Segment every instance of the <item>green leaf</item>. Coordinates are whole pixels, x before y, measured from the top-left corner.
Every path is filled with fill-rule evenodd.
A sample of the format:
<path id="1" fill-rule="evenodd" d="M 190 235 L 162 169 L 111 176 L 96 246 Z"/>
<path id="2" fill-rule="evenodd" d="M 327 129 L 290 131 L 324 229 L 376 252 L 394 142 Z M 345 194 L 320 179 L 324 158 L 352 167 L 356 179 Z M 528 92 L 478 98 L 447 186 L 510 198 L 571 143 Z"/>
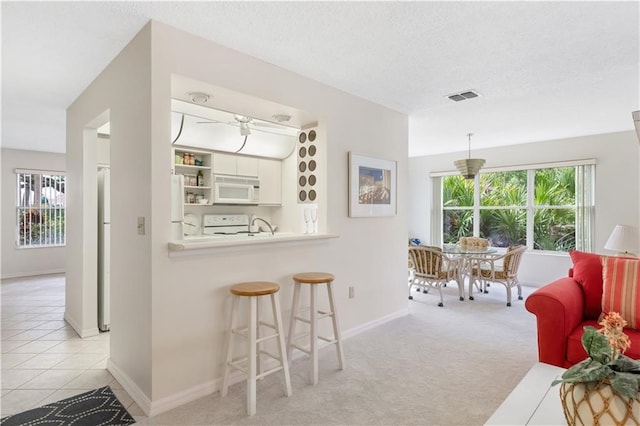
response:
<path id="1" fill-rule="evenodd" d="M 607 364 L 611 359 L 611 348 L 605 336 L 597 331 L 594 327 L 590 326 L 584 327 L 584 332 L 582 338 L 582 343 L 587 353 L 592 359 L 601 363 L 602 364 Z"/>
<path id="2" fill-rule="evenodd" d="M 620 355 L 617 359 L 609 363 L 612 369 L 617 372 L 626 372 L 636 374 L 640 374 L 640 362 L 632 359 L 624 355 Z"/>
<path id="3" fill-rule="evenodd" d="M 572 383 L 589 382 L 598 382 L 610 376 L 613 372 L 609 367 L 591 359 L 587 359 L 573 366 L 563 373 L 561 379 L 553 380 L 552 385 L 562 382 Z"/>
<path id="4" fill-rule="evenodd" d="M 623 396 L 630 398 L 635 398 L 637 394 L 638 390 L 638 381 L 636 376 L 632 374 L 628 373 L 617 373 L 611 377 L 609 381 L 613 389 Z"/>

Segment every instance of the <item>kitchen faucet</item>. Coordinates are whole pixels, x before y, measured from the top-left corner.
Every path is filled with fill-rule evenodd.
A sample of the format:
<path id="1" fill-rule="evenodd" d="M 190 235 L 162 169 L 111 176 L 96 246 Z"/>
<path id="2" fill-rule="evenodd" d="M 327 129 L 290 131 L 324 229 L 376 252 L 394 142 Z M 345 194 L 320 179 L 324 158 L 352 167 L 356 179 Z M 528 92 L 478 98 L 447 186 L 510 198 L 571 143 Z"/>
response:
<path id="1" fill-rule="evenodd" d="M 264 219 L 259 217 L 254 217 L 250 224 L 250 227 L 254 225 L 255 221 L 258 220 L 262 221 L 263 223 L 267 225 L 271 233 L 271 235 L 274 235 L 274 231 L 270 223 Z"/>

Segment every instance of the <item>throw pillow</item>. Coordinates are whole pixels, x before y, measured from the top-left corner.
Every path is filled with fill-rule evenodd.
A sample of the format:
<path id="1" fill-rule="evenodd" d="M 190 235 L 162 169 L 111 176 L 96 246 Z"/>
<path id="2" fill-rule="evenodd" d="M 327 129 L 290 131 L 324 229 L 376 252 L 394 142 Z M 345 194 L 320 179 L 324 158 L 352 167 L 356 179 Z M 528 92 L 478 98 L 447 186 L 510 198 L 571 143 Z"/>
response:
<path id="1" fill-rule="evenodd" d="M 627 322 L 627 328 L 640 329 L 640 259 L 634 259 L 615 257 L 605 257 L 602 262 L 603 264 L 603 287 L 602 310 L 604 314 L 614 311 L 619 312 Z"/>
<path id="2" fill-rule="evenodd" d="M 571 258 L 573 262 L 573 279 L 582 286 L 585 297 L 585 319 L 597 320 L 601 313 L 602 309 L 603 273 L 601 255 L 574 250 L 569 252 Z"/>

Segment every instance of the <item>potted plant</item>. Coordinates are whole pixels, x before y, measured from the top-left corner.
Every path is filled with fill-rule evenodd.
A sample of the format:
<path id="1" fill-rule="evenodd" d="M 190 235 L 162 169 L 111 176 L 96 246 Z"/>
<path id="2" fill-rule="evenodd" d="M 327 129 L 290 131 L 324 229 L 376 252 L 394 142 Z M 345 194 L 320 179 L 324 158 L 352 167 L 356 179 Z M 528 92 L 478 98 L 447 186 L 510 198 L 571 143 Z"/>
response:
<path id="1" fill-rule="evenodd" d="M 627 323 L 618 312 L 610 312 L 599 322 L 601 329 L 589 326 L 584 328 L 582 343 L 588 355 L 586 359 L 568 369 L 560 378 L 553 381 L 552 386 L 561 383 L 560 394 L 564 414 L 569 425 L 640 424 L 640 362 L 623 355 L 630 345 L 629 339 L 622 330 Z"/>

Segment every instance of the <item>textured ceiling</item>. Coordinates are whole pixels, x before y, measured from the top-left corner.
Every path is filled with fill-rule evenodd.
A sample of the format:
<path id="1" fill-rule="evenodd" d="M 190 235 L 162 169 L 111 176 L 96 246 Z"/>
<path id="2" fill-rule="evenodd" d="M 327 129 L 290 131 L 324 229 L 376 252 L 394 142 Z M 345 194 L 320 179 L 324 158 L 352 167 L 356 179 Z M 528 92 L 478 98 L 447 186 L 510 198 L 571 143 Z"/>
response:
<path id="1" fill-rule="evenodd" d="M 466 150 L 468 132 L 473 132 L 472 147 L 477 148 L 633 129 L 631 111 L 639 109 L 640 10 L 638 1 L 624 2 L 5 2 L 0 3 L 2 18 L 2 146 L 59 152 L 65 151 L 65 110 L 151 18 L 410 115 L 410 156 Z M 482 96 L 458 103 L 448 100 L 445 95 L 473 88 Z"/>

